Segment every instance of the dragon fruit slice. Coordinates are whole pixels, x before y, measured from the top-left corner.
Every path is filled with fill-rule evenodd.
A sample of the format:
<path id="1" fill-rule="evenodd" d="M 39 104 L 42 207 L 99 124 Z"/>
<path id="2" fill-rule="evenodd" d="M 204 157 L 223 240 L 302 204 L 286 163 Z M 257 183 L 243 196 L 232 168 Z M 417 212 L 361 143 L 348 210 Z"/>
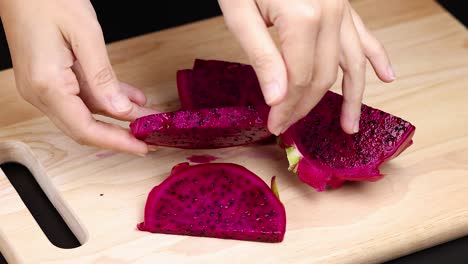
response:
<path id="1" fill-rule="evenodd" d="M 310 185 L 320 192 L 328 188 L 340 188 L 345 181 L 375 181 L 384 176 L 378 171 L 381 164 L 397 156 L 413 143 L 412 138 L 416 128 L 405 120 L 369 106 L 363 105 L 360 122 L 360 132 L 353 135 L 347 135 L 340 127 L 340 112 L 343 99 L 341 95 L 331 92 L 327 92 L 318 105 L 304 118 L 292 126 L 281 136 L 281 144 L 286 150 L 291 170 L 295 172 L 302 181 Z"/>
<path id="2" fill-rule="evenodd" d="M 194 63 L 193 70 L 187 69 L 177 71 L 177 86 L 182 110 L 194 110 L 198 109 L 235 106 L 266 106 L 255 71 L 251 66 L 239 63 L 214 60 L 206 60 L 196 59 Z"/>
<path id="3" fill-rule="evenodd" d="M 264 181 L 255 174 L 242 166 L 230 163 L 215 163 L 196 165 L 191 166 L 187 163 L 181 163 L 174 167 L 170 176 L 159 185 L 153 188 L 148 196 L 145 208 L 144 221 L 137 226 L 139 230 L 148 232 L 180 235 L 197 236 L 265 242 L 281 242 L 284 238 L 286 223 L 286 215 L 284 207 L 275 193 L 277 188 L 273 177 L 272 182 L 271 190 Z"/>
<path id="4" fill-rule="evenodd" d="M 177 90 L 178 88 L 179 99 L 181 104 L 181 108 L 184 109 L 194 109 L 193 104 L 195 103 L 193 99 L 192 98 L 193 89 L 192 80 L 192 70 L 190 69 L 186 69 L 182 70 L 178 70 L 176 74 Z"/>
<path id="5" fill-rule="evenodd" d="M 130 124 L 131 131 L 135 137 L 149 144 L 162 146 L 193 149 L 204 149 L 228 147 L 250 144 L 264 139 L 272 135 L 267 128 L 268 108 L 264 107 L 244 106 L 232 107 L 203 109 L 197 110 L 185 110 L 151 115 L 139 118 Z"/>

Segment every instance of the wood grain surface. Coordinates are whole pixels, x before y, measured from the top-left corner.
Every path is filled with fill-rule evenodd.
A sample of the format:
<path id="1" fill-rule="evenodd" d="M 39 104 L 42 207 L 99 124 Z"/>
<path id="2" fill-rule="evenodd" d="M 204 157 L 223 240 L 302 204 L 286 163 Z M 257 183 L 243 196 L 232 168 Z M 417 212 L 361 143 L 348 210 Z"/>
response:
<path id="1" fill-rule="evenodd" d="M 61 249 L 52 245 L 41 231 L 4 174 L 0 172 L 0 249 L 10 263 L 279 263 L 378 263 L 468 234 L 468 76 L 468 34 L 464 27 L 431 0 L 359 0 L 352 3 L 371 30 L 385 45 L 397 72 L 398 80 L 391 84 L 380 83 L 368 67 L 365 103 L 402 117 L 417 126 L 413 145 L 399 157 L 382 168 L 385 178 L 378 182 L 349 184 L 336 191 L 317 193 L 287 171 L 287 161 L 282 151 L 273 145 L 248 146 L 215 150 L 183 150 L 163 148 L 144 157 L 130 155 L 78 145 L 63 135 L 38 111 L 23 101 L 16 93 L 13 72 L 9 70 L 0 73 L 0 162 L 17 161 L 27 166 L 83 245 L 74 249 Z M 276 174 L 281 197 L 286 207 L 288 223 L 284 243 L 274 244 L 155 234 L 137 231 L 135 226 L 142 220 L 147 193 L 167 176 L 172 166 L 192 155 L 209 154 L 220 157 L 219 162 L 234 162 L 249 168 L 267 181 Z M 213 59 L 247 62 L 242 50 L 224 25 L 222 17 L 208 20 L 115 43 L 108 46 L 110 57 L 119 78 L 144 90 L 152 107 L 162 110 L 174 110 L 179 107 L 175 78 L 176 70 L 191 67 L 194 58 Z"/>

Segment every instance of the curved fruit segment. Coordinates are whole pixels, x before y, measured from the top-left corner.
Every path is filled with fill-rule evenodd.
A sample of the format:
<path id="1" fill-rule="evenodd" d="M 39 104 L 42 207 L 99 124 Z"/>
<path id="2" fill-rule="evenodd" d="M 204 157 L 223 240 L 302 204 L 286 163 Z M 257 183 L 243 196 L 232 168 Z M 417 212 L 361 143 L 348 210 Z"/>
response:
<path id="1" fill-rule="evenodd" d="M 340 188 L 345 181 L 375 181 L 382 177 L 379 170 L 381 164 L 395 157 L 412 144 L 412 137 L 415 131 L 415 127 L 407 121 L 377 109 L 364 105 L 361 110 L 360 129 L 359 133 L 352 135 L 348 135 L 340 127 L 340 114 L 342 102 L 342 96 L 328 91 L 318 105 L 304 118 L 289 128 L 281 137 L 281 145 L 285 147 L 290 165 L 290 170 L 294 171 L 302 181 L 310 185 L 319 191 L 324 191 L 327 187 L 334 188 Z"/>
<path id="2" fill-rule="evenodd" d="M 139 230 L 157 233 L 198 236 L 265 242 L 281 242 L 284 238 L 286 223 L 286 215 L 284 207 L 278 198 L 262 179 L 242 166 L 230 163 L 213 163 L 189 166 L 186 162 L 180 166 L 176 166 L 169 177 L 151 191 L 146 202 L 144 221 L 137 226 Z"/>
<path id="3" fill-rule="evenodd" d="M 268 108 L 264 107 L 259 107 L 248 106 L 244 107 L 232 107 L 179 111 L 152 115 L 139 118 L 130 124 L 131 131 L 135 137 L 149 144 L 172 147 L 192 149 L 204 149 L 228 147 L 250 144 L 264 139 L 272 135 L 267 128 Z"/>
<path id="4" fill-rule="evenodd" d="M 264 99 L 257 77 L 253 68 L 249 65 L 239 63 L 214 60 L 206 60 L 196 59 L 192 70 L 186 69 L 177 71 L 177 86 L 182 110 L 193 110 L 206 108 L 239 106 L 266 106 Z"/>

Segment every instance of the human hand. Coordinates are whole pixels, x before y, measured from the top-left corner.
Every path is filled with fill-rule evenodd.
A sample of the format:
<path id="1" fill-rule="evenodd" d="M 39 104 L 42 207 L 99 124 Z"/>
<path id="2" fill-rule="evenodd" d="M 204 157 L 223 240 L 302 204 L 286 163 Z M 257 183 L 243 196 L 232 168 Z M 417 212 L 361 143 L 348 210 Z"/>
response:
<path id="1" fill-rule="evenodd" d="M 385 82 L 391 82 L 396 78 L 384 47 L 365 27 L 361 19 L 346 0 L 294 0 L 290 1 L 272 0 L 218 0 L 227 25 L 240 42 L 257 74 L 266 101 L 271 107 L 268 124 L 269 130 L 277 136 L 304 116 L 316 105 L 337 79 L 338 67 L 343 71 L 342 89 L 344 98 L 341 117 L 341 125 L 344 131 L 350 134 L 358 132 L 361 104 L 365 83 L 366 56 L 372 65 L 378 77 Z M 281 51 L 278 50 L 267 29 L 274 25 L 278 31 Z"/>
<path id="2" fill-rule="evenodd" d="M 124 121 L 131 121 L 138 117 L 156 112 L 145 107 L 146 96 L 136 88 L 118 81 L 108 58 L 103 34 L 92 5 L 88 0 L 75 1 L 57 0 L 32 1 L 26 0 L 0 0 L 0 14 L 5 30 L 12 58 L 17 88 L 23 98 L 46 114 L 55 125 L 78 143 L 142 155 L 148 153 L 148 146 L 143 142 L 133 137 L 129 131 L 119 126 L 96 120 L 92 114 L 100 114 Z"/>

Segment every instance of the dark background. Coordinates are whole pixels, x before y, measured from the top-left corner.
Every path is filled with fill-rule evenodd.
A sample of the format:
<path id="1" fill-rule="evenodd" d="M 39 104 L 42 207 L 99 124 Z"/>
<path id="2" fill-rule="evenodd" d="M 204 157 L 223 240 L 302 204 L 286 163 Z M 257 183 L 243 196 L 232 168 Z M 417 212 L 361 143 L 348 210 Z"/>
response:
<path id="1" fill-rule="evenodd" d="M 180 25 L 194 21 L 220 15 L 221 13 L 215 0 L 180 1 L 158 1 L 156 8 L 152 7 L 154 5 L 153 1 L 134 1 L 130 3 L 126 1 L 101 1 L 92 1 L 103 30 L 105 39 L 107 43 L 159 30 Z M 40 226 L 53 243 L 61 247 L 72 247 L 77 246 L 77 241 L 67 228 L 28 171 L 24 167 L 13 164 L 3 164 L 2 168 L 8 176 Z M 468 263 L 468 236 L 463 238 L 409 255 L 389 262 L 386 264 L 427 263 Z M 468 1 L 441 0 L 438 2 L 464 24 L 468 26 Z M 0 70 L 12 67 L 10 56 L 2 27 L 0 34 Z M 0 254 L 0 263 L 7 263 L 3 260 Z"/>

